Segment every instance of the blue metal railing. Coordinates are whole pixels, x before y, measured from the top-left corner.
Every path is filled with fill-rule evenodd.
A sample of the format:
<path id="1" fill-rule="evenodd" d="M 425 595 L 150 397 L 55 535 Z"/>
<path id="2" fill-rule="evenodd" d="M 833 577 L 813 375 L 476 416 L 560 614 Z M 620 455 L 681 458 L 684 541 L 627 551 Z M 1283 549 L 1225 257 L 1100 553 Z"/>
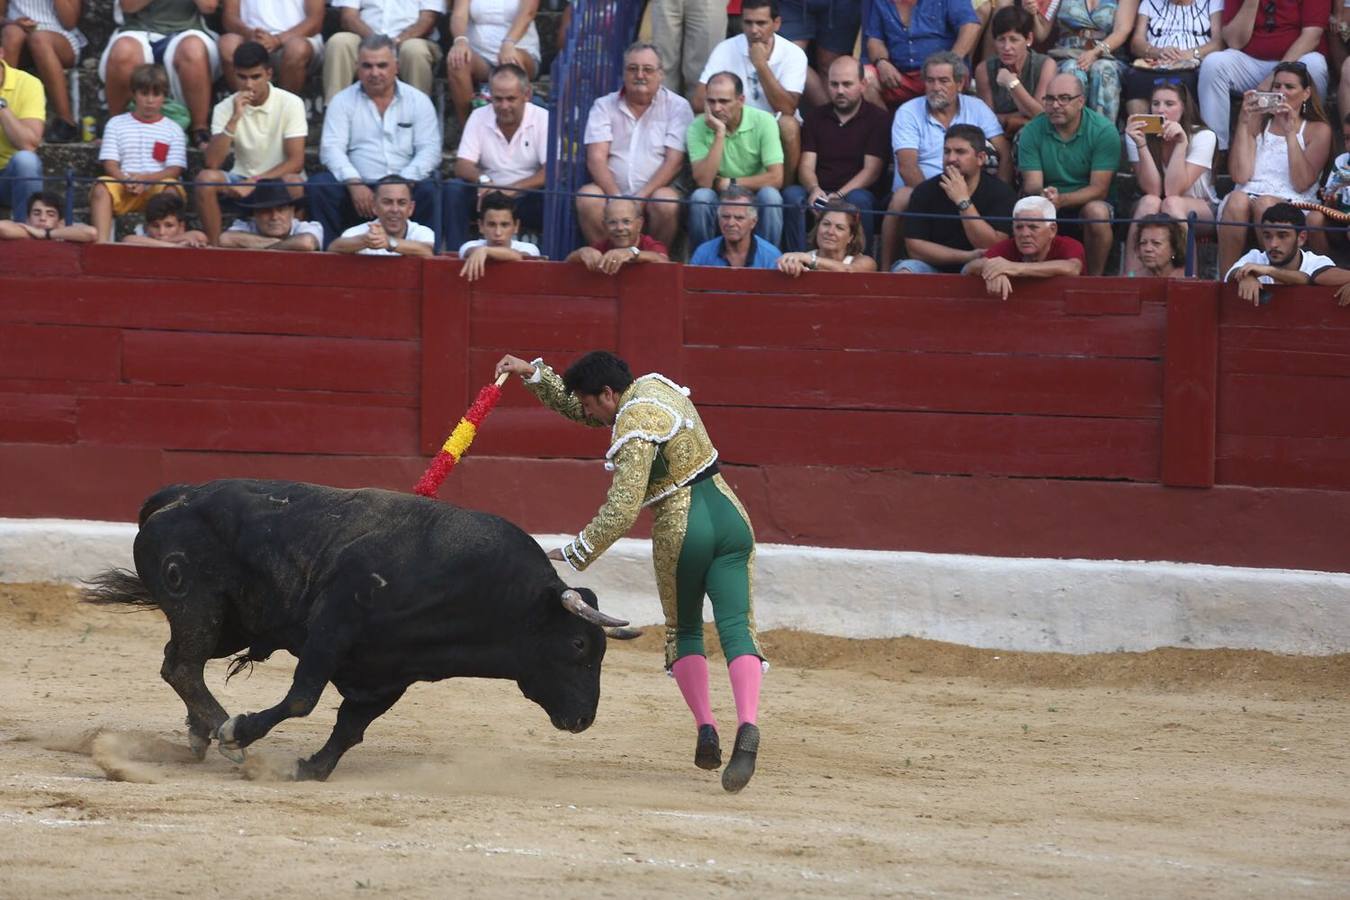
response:
<path id="1" fill-rule="evenodd" d="M 554 63 L 546 176 L 549 189 L 544 202 L 544 253 L 551 259 L 561 259 L 579 244 L 573 199 L 578 189 L 589 181 L 583 141 L 586 119 L 596 98 L 617 90 L 622 82 L 622 53 L 637 33 L 644 4 L 635 0 L 576 0 L 566 40 Z"/>

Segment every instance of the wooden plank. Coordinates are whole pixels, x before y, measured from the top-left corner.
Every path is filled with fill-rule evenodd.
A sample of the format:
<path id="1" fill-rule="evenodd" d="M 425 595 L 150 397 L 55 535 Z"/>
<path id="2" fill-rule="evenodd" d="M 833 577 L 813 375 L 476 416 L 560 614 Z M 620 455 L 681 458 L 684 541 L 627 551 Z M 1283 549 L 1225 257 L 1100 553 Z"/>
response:
<path id="1" fill-rule="evenodd" d="M 467 402 L 470 380 L 467 364 L 469 317 L 469 291 L 457 277 L 458 267 L 446 259 L 425 265 L 421 307 L 421 359 L 419 396 L 418 447 L 423 454 L 433 455 L 444 441 Z"/>
<path id="2" fill-rule="evenodd" d="M 803 296 L 879 296 L 925 298 L 969 298 L 988 297 L 981 280 L 972 276 L 956 277 L 949 275 L 907 275 L 896 279 L 888 273 L 846 274 L 807 273 L 794 280 L 775 270 L 735 269 L 716 267 L 688 266 L 684 274 L 685 289 L 692 292 L 705 291 L 734 294 L 773 293 L 791 293 Z M 1035 297 L 1052 297 L 1062 303 L 1062 293 L 1067 290 L 1137 293 L 1145 302 L 1160 302 L 1166 294 L 1166 280 L 1110 277 L 1082 277 L 1037 280 L 1020 283 L 1008 303 L 1015 304 Z M 991 297 L 996 304 L 1005 302 Z"/>
<path id="3" fill-rule="evenodd" d="M 720 349 L 688 348 L 685 352 L 689 383 L 699 404 L 857 409 L 890 409 L 1157 418 L 1162 408 L 1162 367 L 1152 360 L 1143 360 L 928 353 L 886 353 L 803 350 Z"/>
<path id="4" fill-rule="evenodd" d="M 1057 297 L 1025 298 L 1017 304 L 1005 304 L 982 295 L 974 298 L 894 298 L 883 296 L 804 297 L 793 295 L 728 295 L 686 291 L 685 343 L 692 346 L 892 350 L 897 349 L 982 353 L 1017 353 L 1141 357 L 1161 357 L 1165 312 L 1163 303 L 1144 303 L 1139 316 L 1064 317 Z"/>
<path id="5" fill-rule="evenodd" d="M 1223 435 L 1258 435 L 1315 438 L 1350 436 L 1350 381 L 1343 378 L 1242 375 L 1225 375 L 1220 379 L 1218 431 Z"/>
<path id="6" fill-rule="evenodd" d="M 122 375 L 128 381 L 167 385 L 215 385 L 281 389 L 415 395 L 418 386 L 417 369 L 418 347 L 414 342 L 241 334 L 206 334 L 162 331 L 128 331 L 124 337 Z"/>
<path id="7" fill-rule="evenodd" d="M 1174 486 L 1209 487 L 1214 484 L 1214 452 L 1216 427 L 1218 336 L 1218 300 L 1213 286 L 1196 283 L 1170 285 L 1168 294 L 1163 418 L 1162 483 Z"/>
<path id="8" fill-rule="evenodd" d="M 509 353 L 512 347 L 530 346 L 553 351 L 557 349 L 615 347 L 618 343 L 618 303 L 614 297 L 571 297 L 561 302 L 551 297 L 493 293 L 489 294 L 475 290 L 472 295 L 469 340 L 470 346 L 500 349 Z"/>
<path id="9" fill-rule="evenodd" d="M 560 262 L 526 261 L 519 265 L 489 265 L 483 278 L 474 284 L 474 291 L 490 295 L 520 295 L 546 298 L 591 297 L 618 297 L 618 288 L 612 279 L 589 273 L 581 266 Z M 460 264 L 454 263 L 457 275 Z"/>
<path id="10" fill-rule="evenodd" d="M 1080 316 L 1139 316 L 1142 306 L 1142 299 L 1139 290 L 1071 289 L 1063 291 L 1063 307 L 1065 315 Z"/>
<path id="11" fill-rule="evenodd" d="M 87 444 L 0 443 L 0 516 L 81 518 L 115 521 L 134 521 L 145 498 L 164 483 L 160 466 L 162 454 L 158 448 L 134 448 Z"/>
<path id="12" fill-rule="evenodd" d="M 0 378 L 18 378 L 63 381 L 117 381 L 120 376 L 121 335 L 116 329 L 88 327 L 38 326 L 0 323 Z"/>
<path id="13" fill-rule="evenodd" d="M 236 284 L 89 278 L 73 279 L 62 284 L 62 290 L 53 290 L 50 278 L 17 277 L 4 281 L 4 303 L 0 305 L 0 321 L 237 333 L 285 334 L 392 339 L 415 339 L 419 333 L 417 294 L 406 290 L 374 290 L 351 287 L 305 285 L 255 291 L 243 290 Z"/>
<path id="14" fill-rule="evenodd" d="M 36 276 L 55 276 L 63 278 L 79 277 L 83 258 L 82 252 L 88 246 L 55 241 L 42 241 L 25 240 L 0 242 L 0 272 L 6 273 L 6 286 L 11 275 Z"/>
<path id="15" fill-rule="evenodd" d="M 1258 328 L 1242 326 L 1224 326 L 1220 328 L 1222 349 L 1225 353 L 1235 350 L 1279 350 L 1336 354 L 1350 354 L 1350 316 L 1345 316 L 1345 328 Z"/>
<path id="16" fill-rule="evenodd" d="M 1111 419 L 903 412 L 875 412 L 714 407 L 701 407 L 702 416 L 720 453 L 728 463 L 751 465 L 813 465 L 892 469 L 901 471 L 963 475 L 1041 476 L 1079 478 L 1119 478 L 1150 482 L 1159 479 L 1161 424 L 1140 419 Z"/>
<path id="17" fill-rule="evenodd" d="M 235 285 L 245 282 L 258 293 L 275 294 L 277 286 L 304 287 L 313 286 L 338 287 L 377 293 L 392 290 L 416 290 L 420 284 L 422 260 L 348 256 L 337 254 L 297 253 L 284 254 L 262 251 L 217 251 L 182 253 L 180 249 L 139 247 L 97 243 L 84 248 L 84 275 L 112 279 L 143 279 L 156 281 L 217 282 Z"/>
<path id="18" fill-rule="evenodd" d="M 62 382 L 60 391 L 76 398 L 161 399 L 203 401 L 222 401 L 232 403 L 265 402 L 293 402 L 317 406 L 363 406 L 397 408 L 409 408 L 417 405 L 416 397 L 410 395 L 358 393 L 337 393 L 313 391 L 298 391 L 269 388 L 246 388 L 212 385 L 169 385 L 81 382 Z M 17 379 L 0 379 L 0 391 L 17 392 L 51 392 L 54 383 L 48 381 Z"/>
<path id="19" fill-rule="evenodd" d="M 655 264 L 633 266 L 624 271 L 619 278 L 620 291 L 618 341 L 614 350 L 629 363 L 635 376 L 654 370 L 680 383 L 684 378 L 685 362 L 683 355 L 683 266 Z M 592 349 L 600 348 L 605 345 L 595 345 Z"/>
<path id="20" fill-rule="evenodd" d="M 1245 327 L 1265 329 L 1282 329 L 1343 330 L 1350 329 L 1344 310 L 1338 307 L 1334 301 L 1332 288 L 1315 286 L 1275 286 L 1272 290 L 1272 302 L 1256 307 L 1238 297 L 1236 284 L 1226 281 L 1221 287 L 1220 323 L 1222 327 Z"/>
<path id="21" fill-rule="evenodd" d="M 75 399 L 67 395 L 0 392 L 0 442 L 28 443 L 72 443 L 76 438 L 75 415 Z"/>
<path id="22" fill-rule="evenodd" d="M 1305 489 L 1326 489 L 1350 492 L 1350 439 L 1345 436 L 1316 438 L 1254 435 L 1222 435 L 1219 440 L 1217 467 L 1218 480 L 1224 484 Z M 1344 522 L 1336 529 L 1344 536 Z M 1346 550 L 1346 559 L 1350 562 L 1350 550 Z"/>
<path id="23" fill-rule="evenodd" d="M 298 403 L 84 398 L 76 406 L 80 441 L 100 444 L 158 448 L 296 453 L 416 455 L 417 449 L 417 415 L 414 409 Z"/>
<path id="24" fill-rule="evenodd" d="M 1350 342 L 1347 342 L 1347 352 L 1302 352 L 1297 350 L 1275 349 L 1254 350 L 1233 348 L 1225 349 L 1221 357 L 1221 370 L 1223 374 L 1275 375 L 1288 376 L 1320 376 L 1350 378 Z"/>

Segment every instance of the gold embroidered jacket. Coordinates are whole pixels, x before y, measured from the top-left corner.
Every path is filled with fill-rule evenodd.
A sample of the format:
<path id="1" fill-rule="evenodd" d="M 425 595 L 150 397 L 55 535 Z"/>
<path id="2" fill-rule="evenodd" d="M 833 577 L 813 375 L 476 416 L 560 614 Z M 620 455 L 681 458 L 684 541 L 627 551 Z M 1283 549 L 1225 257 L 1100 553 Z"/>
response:
<path id="1" fill-rule="evenodd" d="M 658 519 L 661 515 L 661 502 L 685 486 L 717 460 L 717 453 L 685 388 L 654 372 L 637 378 L 620 396 L 605 466 L 615 473 L 605 502 L 589 525 L 562 551 L 570 565 L 580 572 L 631 528 L 643 506 L 653 505 Z M 604 423 L 586 416 L 579 401 L 565 390 L 561 377 L 541 360 L 535 360 L 535 378 L 525 379 L 527 388 L 545 405 L 571 419 L 593 427 L 603 427 Z"/>

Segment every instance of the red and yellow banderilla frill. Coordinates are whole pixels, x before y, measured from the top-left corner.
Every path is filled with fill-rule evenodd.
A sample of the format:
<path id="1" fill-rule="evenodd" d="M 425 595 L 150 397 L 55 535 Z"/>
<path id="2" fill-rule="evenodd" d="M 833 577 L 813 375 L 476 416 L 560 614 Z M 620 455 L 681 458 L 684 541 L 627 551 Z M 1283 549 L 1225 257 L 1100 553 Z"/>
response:
<path id="1" fill-rule="evenodd" d="M 423 496 L 434 498 L 446 477 L 467 451 L 483 421 L 499 400 L 508 374 L 504 373 L 492 384 L 484 386 L 445 442 L 437 455 L 414 487 L 414 492 Z"/>

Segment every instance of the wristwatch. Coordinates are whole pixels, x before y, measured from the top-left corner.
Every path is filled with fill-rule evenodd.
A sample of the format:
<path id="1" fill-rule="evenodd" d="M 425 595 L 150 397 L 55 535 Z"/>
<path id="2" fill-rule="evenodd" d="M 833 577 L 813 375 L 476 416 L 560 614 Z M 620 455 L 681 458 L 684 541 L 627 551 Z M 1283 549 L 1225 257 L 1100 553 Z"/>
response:
<path id="1" fill-rule="evenodd" d="M 485 174 L 480 174 L 478 178 L 478 183 L 481 185 L 487 185 L 491 184 L 491 179 L 489 175 Z"/>
<path id="2" fill-rule="evenodd" d="M 391 251 L 397 252 L 400 243 L 398 239 L 393 237 L 389 237 L 387 241 L 388 247 Z"/>
<path id="3" fill-rule="evenodd" d="M 640 256 L 641 251 L 636 245 L 628 248 L 634 258 Z"/>
<path id="4" fill-rule="evenodd" d="M 1017 88 L 1022 85 L 1020 78 L 1014 78 L 1009 82 L 1006 89 L 1010 92 L 1014 91 Z"/>
<path id="5" fill-rule="evenodd" d="M 4 98 L 0 98 L 0 110 L 6 109 L 8 106 L 8 102 Z"/>
<path id="6" fill-rule="evenodd" d="M 816 270 L 818 266 L 818 250 L 813 250 L 810 254 L 808 265 L 809 270 Z"/>
<path id="7" fill-rule="evenodd" d="M 972 201 L 968 198 L 966 198 L 955 204 L 958 211 L 964 212 L 972 206 Z"/>

